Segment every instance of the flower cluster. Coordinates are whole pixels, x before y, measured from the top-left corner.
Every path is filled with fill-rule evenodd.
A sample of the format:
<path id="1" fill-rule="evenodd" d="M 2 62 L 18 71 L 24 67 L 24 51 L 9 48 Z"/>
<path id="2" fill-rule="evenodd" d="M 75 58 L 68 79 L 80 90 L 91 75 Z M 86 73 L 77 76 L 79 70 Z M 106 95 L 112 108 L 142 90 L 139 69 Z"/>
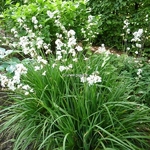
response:
<path id="1" fill-rule="evenodd" d="M 27 68 L 22 64 L 18 64 L 15 66 L 14 75 L 12 78 L 8 78 L 8 77 L 4 75 L 0 75 L 1 86 L 4 88 L 8 88 L 10 90 L 15 91 L 17 89 L 22 90 L 24 91 L 26 95 L 30 93 L 28 92 L 33 92 L 33 88 L 32 90 L 29 85 L 23 85 L 21 82 L 21 75 L 28 73 L 27 72 Z"/>
<path id="2" fill-rule="evenodd" d="M 122 34 L 124 42 L 125 47 L 127 51 L 132 50 L 135 54 L 139 54 L 139 49 L 140 51 L 143 47 L 144 34 L 144 30 L 141 28 L 131 34 L 131 32 L 129 26 L 130 24 L 129 19 L 125 19 L 127 20 L 124 20 L 124 24 L 123 29 L 125 30 L 125 34 Z M 132 24 L 130 25 L 137 24 L 136 22 L 132 22 Z M 148 17 L 146 14 L 146 19 L 148 19 Z M 132 46 L 132 49 L 129 47 Z M 128 41 L 129 40 L 131 41 Z"/>
<path id="3" fill-rule="evenodd" d="M 141 45 L 142 41 L 141 39 L 143 34 L 143 29 L 139 29 L 139 30 L 133 33 L 133 37 L 134 36 L 131 40 L 131 42 L 135 42 L 135 45 L 132 45 L 133 48 L 141 49 L 142 47 L 142 43 Z M 137 49 L 135 52 L 135 54 L 138 54 L 139 53 Z"/>
<path id="4" fill-rule="evenodd" d="M 66 29 L 64 33 L 67 36 L 63 37 L 62 38 L 62 34 L 56 33 L 57 39 L 55 42 L 56 46 L 56 60 L 61 60 L 63 58 L 67 58 L 64 56 L 70 55 L 70 54 L 74 57 L 76 56 L 77 52 L 79 52 L 83 51 L 83 49 L 78 43 L 77 45 L 77 41 L 75 35 L 76 34 L 74 30 L 70 29 L 72 30 L 67 31 Z"/>
<path id="5" fill-rule="evenodd" d="M 50 18 L 56 18 L 55 15 L 56 13 L 57 15 L 58 11 L 55 11 L 53 12 L 49 10 L 48 9 L 47 14 L 49 17 Z"/>
<path id="6" fill-rule="evenodd" d="M 95 72 L 94 72 L 90 75 L 89 76 L 85 75 L 81 76 L 80 78 L 81 82 L 86 83 L 88 83 L 89 87 L 90 86 L 96 83 L 102 82 L 102 78 L 99 76 L 97 71 Z"/>
<path id="7" fill-rule="evenodd" d="M 49 65 L 48 62 L 51 53 L 54 52 L 56 58 L 53 63 L 51 67 L 56 67 L 60 72 L 67 71 L 73 68 L 73 64 L 78 61 L 77 54 L 83 51 L 83 45 L 89 44 L 90 45 L 89 41 L 95 37 L 97 33 L 99 25 L 100 16 L 95 17 L 91 15 L 87 9 L 86 4 L 83 8 L 80 18 L 75 17 L 79 15 L 69 15 L 70 19 L 67 20 L 65 14 L 70 13 L 74 13 L 78 12 L 80 2 L 76 2 L 75 5 L 68 5 L 67 2 L 62 2 L 62 8 L 64 7 L 66 9 L 61 9 L 56 7 L 58 3 L 51 3 L 52 7 L 46 6 L 43 9 L 43 14 L 39 13 L 40 7 L 39 5 L 33 5 L 31 9 L 30 6 L 23 7 L 17 8 L 20 10 L 12 10 L 13 17 L 12 22 L 16 25 L 11 29 L 11 33 L 17 38 L 13 42 L 9 41 L 11 47 L 21 51 L 25 57 L 29 57 L 33 63 L 34 71 L 42 70 L 38 72 L 42 73 L 44 77 L 47 73 L 44 66 Z M 27 71 L 22 64 L 16 65 L 14 70 L 12 80 L 1 74 L 1 83 L 2 87 L 7 88 L 11 90 L 21 89 L 27 92 L 31 90 L 30 87 L 21 83 L 21 75 L 26 74 Z M 94 73 L 87 78 L 87 82 L 91 85 L 95 83 L 100 82 L 100 78 Z M 33 14 L 32 12 L 26 17 L 26 10 L 31 10 L 34 8 L 35 12 Z M 72 58 L 72 62 L 67 62 L 67 58 Z M 78 43 L 84 38 L 84 44 Z M 6 56 L 6 51 L 1 55 Z M 73 23 L 67 23 L 72 19 Z M 71 11 L 70 6 L 75 8 Z M 53 7 L 53 10 L 49 9 Z M 81 2 L 82 6 L 84 4 Z M 79 24 L 75 23 L 79 22 Z"/>
<path id="8" fill-rule="evenodd" d="M 131 39 L 131 43 L 133 41 L 134 42 L 138 42 L 142 40 L 140 39 L 143 33 L 143 29 L 139 29 L 139 30 L 133 33 L 134 38 Z"/>
<path id="9" fill-rule="evenodd" d="M 59 69 L 62 73 L 62 71 L 69 70 L 73 68 L 73 66 L 74 65 L 70 64 L 67 66 L 59 66 Z"/>
<path id="10" fill-rule="evenodd" d="M 43 58 L 41 57 L 43 56 L 37 56 L 37 57 L 34 62 L 35 62 L 34 69 L 36 71 L 40 70 L 44 68 L 44 66 L 48 64 L 48 61 Z M 45 73 L 42 74 L 45 75 Z"/>
<path id="11" fill-rule="evenodd" d="M 141 77 L 142 69 L 138 69 L 137 74 L 140 79 L 142 76 Z"/>
<path id="12" fill-rule="evenodd" d="M 35 24 L 39 23 L 38 22 L 37 18 L 34 16 L 32 18 L 32 22 Z"/>
<path id="13" fill-rule="evenodd" d="M 14 91 L 16 88 L 15 86 L 19 84 L 20 84 L 20 79 L 22 74 L 26 74 L 27 72 L 27 68 L 23 66 L 25 65 L 22 64 L 17 64 L 15 67 L 14 71 L 14 75 L 13 78 L 10 79 L 6 77 L 8 76 L 2 75 L 0 76 L 1 78 L 1 86 L 5 88 L 6 87 L 8 86 L 9 89 Z"/>

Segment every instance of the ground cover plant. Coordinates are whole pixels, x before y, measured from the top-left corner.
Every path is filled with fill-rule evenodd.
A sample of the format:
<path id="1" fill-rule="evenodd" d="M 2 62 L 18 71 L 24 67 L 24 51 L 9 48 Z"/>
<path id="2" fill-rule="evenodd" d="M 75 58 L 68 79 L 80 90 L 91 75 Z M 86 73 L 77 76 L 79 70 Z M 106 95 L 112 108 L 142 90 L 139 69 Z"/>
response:
<path id="1" fill-rule="evenodd" d="M 119 56 L 111 54 L 106 51 L 101 54 L 97 54 L 90 52 L 90 47 L 99 30 L 101 23 L 100 16 L 92 16 L 86 4 L 83 0 L 73 2 L 71 1 L 49 1 L 40 0 L 20 5 L 11 5 L 10 10 L 6 10 L 3 14 L 4 18 L 1 22 L 1 27 L 6 27 L 7 37 L 2 38 L 2 42 L 7 42 L 11 50 L 1 47 L 0 60 L 0 68 L 1 72 L 0 77 L 1 85 L 4 90 L 8 90 L 8 94 L 10 94 L 10 99 L 6 100 L 12 105 L 0 108 L 0 120 L 3 120 L 0 126 L 0 131 L 11 136 L 11 141 L 14 143 L 13 150 L 19 150 L 33 149 L 38 150 L 74 150 L 78 149 L 89 150 L 98 150 L 102 149 L 107 150 L 142 150 L 146 150 L 150 148 L 149 140 L 150 138 L 150 118 L 149 97 L 150 89 L 145 87 L 149 85 L 150 81 L 149 74 L 149 65 L 146 60 L 128 57 L 126 54 Z"/>

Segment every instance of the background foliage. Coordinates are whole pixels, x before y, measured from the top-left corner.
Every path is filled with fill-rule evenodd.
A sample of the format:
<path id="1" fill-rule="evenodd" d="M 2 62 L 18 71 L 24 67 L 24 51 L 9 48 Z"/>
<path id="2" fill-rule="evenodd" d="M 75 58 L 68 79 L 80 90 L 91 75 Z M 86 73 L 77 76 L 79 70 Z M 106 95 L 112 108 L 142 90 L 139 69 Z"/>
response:
<path id="1" fill-rule="evenodd" d="M 104 43 L 110 47 L 114 46 L 115 47 L 120 50 L 125 50 L 123 45 L 127 44 L 126 47 L 128 46 L 130 47 L 132 43 L 131 42 L 132 33 L 139 29 L 139 28 L 143 28 L 144 31 L 146 31 L 144 40 L 142 41 L 145 48 L 149 47 L 150 42 L 149 35 L 150 26 L 149 25 L 149 21 L 145 21 L 146 17 L 146 15 L 150 16 L 150 12 L 149 9 L 150 5 L 150 1 L 148 0 L 138 0 L 140 1 L 132 0 L 118 0 L 120 1 L 114 0 L 115 1 L 109 0 L 105 0 L 101 1 L 97 0 L 89 0 L 88 3 L 88 7 L 89 5 L 92 9 L 92 13 L 96 15 L 97 14 L 102 14 L 103 25 L 102 25 L 101 29 L 102 29 L 96 41 L 96 43 Z M 127 43 L 125 40 L 124 42 L 124 37 L 120 36 L 125 32 L 123 29 L 123 23 L 126 18 L 129 19 L 130 25 L 130 34 L 125 39 L 127 38 Z M 149 53 L 149 50 L 145 49 L 145 52 Z"/>
<path id="2" fill-rule="evenodd" d="M 7 10 L 3 12 L 3 18 L 1 21 L 1 27 L 4 28 L 6 33 L 11 33 L 12 29 L 14 29 L 17 34 L 15 38 L 15 41 L 19 41 L 19 38 L 25 36 L 31 36 L 26 34 L 32 34 L 30 33 L 26 33 L 29 31 L 33 32 L 38 36 L 40 36 L 45 43 L 50 44 L 50 48 L 54 51 L 55 43 L 56 38 L 57 40 L 56 34 L 62 34 L 62 30 L 68 30 L 72 29 L 76 32 L 76 36 L 78 40 L 77 42 L 82 42 L 83 45 L 86 45 L 86 43 L 91 43 L 96 36 L 97 35 L 99 30 L 98 28 L 101 24 L 100 16 L 91 16 L 89 9 L 86 7 L 86 3 L 83 1 L 78 1 L 74 2 L 70 1 L 66 2 L 58 1 L 45 1 L 41 0 L 37 1 L 28 3 L 25 5 L 21 5 L 17 4 L 15 5 L 11 5 Z M 55 14 L 53 18 L 48 17 L 47 12 L 50 11 Z M 37 24 L 36 24 L 32 21 L 32 17 L 36 17 Z M 11 44 L 13 42 L 12 41 L 9 36 L 8 39 Z"/>

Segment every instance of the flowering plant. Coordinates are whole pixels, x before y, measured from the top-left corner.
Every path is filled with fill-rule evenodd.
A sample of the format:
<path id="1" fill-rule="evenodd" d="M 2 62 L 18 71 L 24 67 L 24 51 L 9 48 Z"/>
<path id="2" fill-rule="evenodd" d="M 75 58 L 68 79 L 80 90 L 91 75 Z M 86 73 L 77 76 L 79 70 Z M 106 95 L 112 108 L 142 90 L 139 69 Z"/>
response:
<path id="1" fill-rule="evenodd" d="M 16 48 L 16 44 L 25 54 L 32 53 L 32 55 L 35 55 L 35 49 L 39 49 L 43 51 L 52 50 L 54 53 L 55 49 L 55 42 L 59 35 L 59 40 L 65 36 L 68 30 L 74 30 L 76 33 L 77 43 L 83 42 L 81 43 L 84 45 L 91 43 L 96 36 L 98 32 L 100 24 L 100 16 L 94 16 L 90 15 L 90 10 L 86 6 L 86 2 L 82 0 L 74 2 L 68 1 L 69 2 L 63 1 L 58 0 L 53 2 L 42 0 L 38 1 L 24 5 L 12 7 L 4 12 L 4 18 L 3 22 L 7 27 L 8 30 L 13 34 L 16 39 L 13 43 L 9 41 L 11 47 Z"/>
<path id="2" fill-rule="evenodd" d="M 149 42 L 149 25 L 148 21 L 149 19 L 149 15 L 147 14 L 144 18 L 144 20 L 145 24 L 139 25 L 139 23 L 135 22 L 131 22 L 131 19 L 129 18 L 125 20 L 124 19 L 124 23 L 123 30 L 126 32 L 122 34 L 124 43 L 124 49 L 127 53 L 132 54 L 134 54 L 136 56 L 142 56 L 142 57 L 144 56 L 149 57 L 149 53 L 147 53 L 147 45 Z M 135 31 L 134 25 L 135 26 L 137 26 Z"/>
<path id="3" fill-rule="evenodd" d="M 98 27 L 100 22 L 100 18 L 98 15 L 97 17 L 90 15 L 89 9 L 86 7 L 86 3 L 82 0 L 77 2 L 73 2 L 59 1 L 51 2 L 42 0 L 40 1 L 35 1 L 28 3 L 25 5 L 16 5 L 9 8 L 11 9 L 4 11 L 4 20 L 2 20 L 3 24 L 5 23 L 7 28 L 8 34 L 9 32 L 14 36 L 4 37 L 7 42 L 13 51 L 13 54 L 15 49 L 19 50 L 20 54 L 26 57 L 30 57 L 34 63 L 34 69 L 37 71 L 43 69 L 44 65 L 48 63 L 47 61 L 52 53 L 56 55 L 56 61 L 60 61 L 63 60 L 64 62 L 68 55 L 75 57 L 74 60 L 76 59 L 77 52 L 87 51 L 86 45 L 87 46 L 91 45 L 92 39 L 97 35 Z M 9 80 L 14 85 L 8 88 L 14 90 L 18 87 L 22 87 L 18 81 L 20 81 L 20 74 L 17 82 L 11 79 L 4 80 L 2 85 L 6 88 Z M 71 66 L 67 67 L 66 64 L 64 66 L 60 66 L 60 71 L 70 69 Z M 17 67 L 17 62 L 16 62 L 11 73 L 13 73 L 15 79 L 15 70 Z M 1 76 L 1 79 L 5 78 Z M 6 25 L 9 24 L 9 26 Z"/>

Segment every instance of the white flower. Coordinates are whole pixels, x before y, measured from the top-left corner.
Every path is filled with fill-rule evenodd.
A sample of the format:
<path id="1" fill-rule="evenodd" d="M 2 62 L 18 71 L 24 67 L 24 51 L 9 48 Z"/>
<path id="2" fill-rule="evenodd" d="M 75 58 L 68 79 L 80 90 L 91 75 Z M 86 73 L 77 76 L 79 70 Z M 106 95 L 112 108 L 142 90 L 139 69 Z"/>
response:
<path id="1" fill-rule="evenodd" d="M 86 76 L 81 76 L 80 81 L 83 83 L 85 83 L 87 80 Z"/>
<path id="2" fill-rule="evenodd" d="M 8 85 L 7 85 L 10 90 L 14 91 L 16 89 L 15 84 L 13 80 L 9 80 L 8 83 Z"/>
<path id="3" fill-rule="evenodd" d="M 135 51 L 135 54 L 138 54 L 138 51 Z"/>
<path id="4" fill-rule="evenodd" d="M 124 19 L 124 24 L 128 26 L 130 23 L 129 24 L 128 19 L 126 19 L 125 21 Z"/>
<path id="5" fill-rule="evenodd" d="M 87 81 L 89 85 L 93 85 L 95 83 L 101 82 L 101 77 L 94 74 L 90 75 L 88 78 L 87 76 Z"/>
<path id="6" fill-rule="evenodd" d="M 55 63 L 53 65 L 52 63 L 52 68 L 53 68 L 58 65 Z"/>
<path id="7" fill-rule="evenodd" d="M 17 19 L 17 20 L 20 24 L 23 23 L 23 20 L 20 18 Z"/>
<path id="8" fill-rule="evenodd" d="M 66 68 L 65 66 L 64 66 L 60 66 L 59 69 L 61 72 L 67 69 Z"/>
<path id="9" fill-rule="evenodd" d="M 17 87 L 18 89 L 22 88 L 22 84 L 18 84 Z"/>
<path id="10" fill-rule="evenodd" d="M 81 79 L 81 82 L 85 83 L 86 81 L 89 85 L 90 86 L 96 83 L 102 82 L 102 81 L 101 77 L 97 75 L 97 72 L 95 72 L 93 73 L 87 77 L 85 75 L 81 76 L 80 81 Z"/>
<path id="11" fill-rule="evenodd" d="M 68 43 L 68 47 L 72 47 L 76 45 L 77 43 L 76 44 L 76 39 L 74 37 L 70 37 L 72 38 L 69 38 Z"/>
<path id="12" fill-rule="evenodd" d="M 24 90 L 29 90 L 30 88 L 30 86 L 28 85 L 23 85 L 22 88 Z"/>
<path id="13" fill-rule="evenodd" d="M 69 37 L 70 37 L 75 35 L 75 31 L 73 30 L 69 30 L 67 34 L 68 36 Z"/>
<path id="14" fill-rule="evenodd" d="M 5 76 L 0 74 L 0 78 L 1 84 L 2 87 L 6 87 L 6 86 L 8 83 L 9 79 Z"/>
<path id="15" fill-rule="evenodd" d="M 63 49 L 61 51 L 62 54 L 67 54 L 67 51 Z"/>
<path id="16" fill-rule="evenodd" d="M 35 91 L 31 88 L 30 91 L 32 93 Z"/>
<path id="17" fill-rule="evenodd" d="M 61 38 L 60 39 L 62 38 L 62 34 L 56 33 L 57 38 Z"/>
<path id="18" fill-rule="evenodd" d="M 42 25 L 40 23 L 39 28 L 42 28 Z"/>
<path id="19" fill-rule="evenodd" d="M 141 44 L 136 43 L 136 47 L 139 48 L 143 47 L 142 46 Z"/>
<path id="20" fill-rule="evenodd" d="M 60 41 L 62 40 L 58 39 L 55 41 L 56 47 L 56 48 L 60 50 L 63 45 L 65 45 Z"/>
<path id="21" fill-rule="evenodd" d="M 13 33 L 17 30 L 14 28 L 12 28 L 11 31 Z"/>
<path id="22" fill-rule="evenodd" d="M 139 29 L 138 32 L 139 36 L 141 36 L 143 32 L 143 29 Z"/>
<path id="23" fill-rule="evenodd" d="M 61 55 L 61 51 L 59 50 L 57 50 L 56 53 L 56 55 Z"/>
<path id="24" fill-rule="evenodd" d="M 59 11 L 56 11 L 52 12 L 48 10 L 47 13 L 47 15 L 51 18 L 55 17 L 53 16 Z"/>
<path id="25" fill-rule="evenodd" d="M 97 53 L 105 53 L 106 51 L 105 45 L 103 44 L 101 44 L 101 48 L 100 46 L 96 52 Z"/>
<path id="26" fill-rule="evenodd" d="M 85 34 L 85 30 L 82 28 L 81 27 L 81 31 L 84 35 Z"/>
<path id="27" fill-rule="evenodd" d="M 15 73 L 15 75 L 13 77 L 13 81 L 18 84 L 20 83 L 20 74 L 18 73 L 19 74 Z"/>
<path id="28" fill-rule="evenodd" d="M 61 60 L 62 58 L 62 56 L 60 55 L 58 55 L 56 60 Z"/>
<path id="29" fill-rule="evenodd" d="M 70 69 L 74 66 L 71 64 L 70 64 L 68 65 L 68 69 Z"/>
<path id="30" fill-rule="evenodd" d="M 127 47 L 127 50 L 130 50 L 130 47 Z"/>
<path id="31" fill-rule="evenodd" d="M 126 31 L 128 35 L 130 33 L 130 29 L 128 29 Z"/>
<path id="32" fill-rule="evenodd" d="M 53 52 L 49 49 L 44 53 L 49 54 Z"/>
<path id="33" fill-rule="evenodd" d="M 91 22 L 93 20 L 94 16 L 90 15 L 88 17 L 88 22 Z"/>
<path id="34" fill-rule="evenodd" d="M 41 68 L 39 66 L 35 66 L 34 69 L 36 71 L 40 70 Z"/>
<path id="35" fill-rule="evenodd" d="M 73 58 L 72 60 L 75 62 L 79 61 L 78 60 L 78 58 Z"/>
<path id="36" fill-rule="evenodd" d="M 89 60 L 89 58 L 85 57 L 84 59 L 85 61 Z"/>
<path id="37" fill-rule="evenodd" d="M 79 46 L 76 46 L 77 51 L 82 51 L 84 49 L 82 47 L 78 45 Z"/>
<path id="38" fill-rule="evenodd" d="M 34 38 L 35 37 L 35 33 L 30 33 L 29 36 L 30 38 Z"/>
<path id="39" fill-rule="evenodd" d="M 45 43 L 43 46 L 46 51 L 48 48 L 48 47 Z"/>
<path id="40" fill-rule="evenodd" d="M 70 64 L 67 66 L 60 66 L 59 69 L 61 72 L 65 70 L 68 70 L 72 68 L 73 66 L 74 65 Z"/>
<path id="41" fill-rule="evenodd" d="M 61 25 L 60 21 L 59 20 L 55 20 L 55 24 L 60 27 Z"/>
<path id="42" fill-rule="evenodd" d="M 135 41 L 141 41 L 141 39 L 140 39 L 143 33 L 143 29 L 139 29 L 138 31 L 133 33 L 134 37 L 135 38 L 131 39 L 131 43 L 133 41 L 137 42 Z"/>
<path id="43" fill-rule="evenodd" d="M 22 74 L 26 74 L 27 72 L 27 68 L 22 64 L 17 64 L 16 67 L 15 74 L 19 74 L 18 73 L 21 75 Z"/>
<path id="44" fill-rule="evenodd" d="M 30 49 L 30 54 L 32 58 L 36 57 L 37 55 L 36 50 L 33 48 Z"/>
<path id="45" fill-rule="evenodd" d="M 37 59 L 38 63 L 40 63 L 47 64 L 47 60 L 45 60 L 40 56 L 38 56 Z"/>
<path id="46" fill-rule="evenodd" d="M 37 43 L 36 44 L 38 48 L 38 49 L 42 48 L 43 42 L 44 42 L 42 38 L 38 37 L 37 39 Z"/>
<path id="47" fill-rule="evenodd" d="M 38 26 L 36 25 L 33 26 L 35 27 L 33 28 L 38 29 Z"/>
<path id="48" fill-rule="evenodd" d="M 70 48 L 68 53 L 71 53 L 74 57 L 75 52 L 76 53 L 74 49 L 72 48 Z"/>
<path id="49" fill-rule="evenodd" d="M 44 77 L 46 75 L 46 71 L 45 70 L 42 74 Z"/>
<path id="50" fill-rule="evenodd" d="M 38 22 L 38 21 L 34 15 L 32 18 L 32 22 L 35 24 L 39 23 Z"/>
<path id="51" fill-rule="evenodd" d="M 5 52 L 6 52 L 4 48 L 1 48 L 0 51 L 0 58 L 4 58 L 5 56 Z"/>
<path id="52" fill-rule="evenodd" d="M 137 73 L 138 77 L 142 72 L 142 69 L 138 69 Z"/>
<path id="53" fill-rule="evenodd" d="M 29 95 L 29 92 L 27 91 L 23 94 L 28 95 Z"/>

